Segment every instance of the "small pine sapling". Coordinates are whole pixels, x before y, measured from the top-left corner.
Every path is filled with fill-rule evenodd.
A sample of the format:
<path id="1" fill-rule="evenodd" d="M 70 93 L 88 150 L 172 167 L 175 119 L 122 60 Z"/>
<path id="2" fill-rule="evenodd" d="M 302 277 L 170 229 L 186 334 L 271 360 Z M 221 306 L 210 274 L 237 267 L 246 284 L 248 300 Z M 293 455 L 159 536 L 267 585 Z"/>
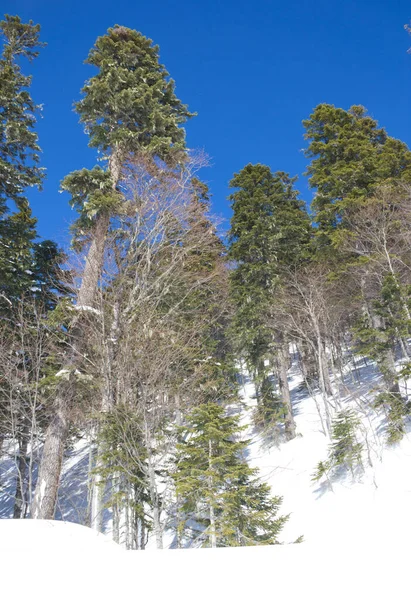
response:
<path id="1" fill-rule="evenodd" d="M 363 444 L 357 440 L 357 432 L 360 425 L 360 420 L 356 414 L 350 409 L 346 409 L 337 414 L 332 425 L 332 440 L 329 447 L 327 460 L 319 462 L 313 475 L 312 481 L 318 481 L 325 476 L 330 487 L 332 490 L 332 477 L 336 475 L 341 468 L 350 471 L 353 477 L 355 476 L 355 469 L 362 466 L 362 458 Z"/>

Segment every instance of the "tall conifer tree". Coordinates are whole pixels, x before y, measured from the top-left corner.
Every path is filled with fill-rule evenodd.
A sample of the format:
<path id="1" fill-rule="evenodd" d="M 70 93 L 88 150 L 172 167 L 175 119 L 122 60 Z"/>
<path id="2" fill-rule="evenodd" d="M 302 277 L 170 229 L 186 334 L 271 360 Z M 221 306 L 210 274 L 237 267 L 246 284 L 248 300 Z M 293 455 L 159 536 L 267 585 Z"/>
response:
<path id="1" fill-rule="evenodd" d="M 3 42 L 3 47 L 0 59 L 0 307 L 6 311 L 11 304 L 34 284 L 32 273 L 33 260 L 32 253 L 33 241 L 36 236 L 36 220 L 32 215 L 26 194 L 28 187 L 40 187 L 44 176 L 44 171 L 39 165 L 39 152 L 38 137 L 35 130 L 36 116 L 40 109 L 33 100 L 30 94 L 31 76 L 25 75 L 22 70 L 23 59 L 30 62 L 38 56 L 40 47 L 44 45 L 39 40 L 40 26 L 32 23 L 23 23 L 19 17 L 6 15 L 4 20 L 0 22 L 0 35 Z"/>
<path id="2" fill-rule="evenodd" d="M 275 292 L 285 268 L 297 264 L 302 258 L 310 239 L 310 222 L 303 203 L 294 187 L 295 179 L 283 172 L 272 173 L 269 167 L 259 164 L 255 165 L 249 164 L 231 180 L 230 187 L 237 188 L 230 197 L 233 211 L 229 236 L 229 257 L 237 263 L 231 278 L 232 297 L 236 306 L 234 325 L 240 348 L 254 374 L 258 398 L 268 405 L 278 402 L 264 361 L 274 357 L 279 339 L 267 322 L 275 296 Z M 294 438 L 295 428 L 289 398 L 284 394 L 286 434 Z M 280 345 L 286 342 L 280 339 Z"/>
<path id="3" fill-rule="evenodd" d="M 157 159 L 172 165 L 184 158 L 185 132 L 180 126 L 192 115 L 175 94 L 173 81 L 159 61 L 159 49 L 151 41 L 135 30 L 116 25 L 103 36 L 98 38 L 87 59 L 87 63 L 97 68 L 98 72 L 83 87 L 83 97 L 76 105 L 76 110 L 90 137 L 90 145 L 98 150 L 107 163 L 107 170 L 97 167 L 72 173 L 63 181 L 62 187 L 71 194 L 73 204 L 81 213 L 76 236 L 89 245 L 77 303 L 79 309 L 93 307 L 104 258 L 105 245 L 111 217 L 117 213 L 123 200 L 119 185 L 126 165 L 142 155 L 153 167 Z M 70 423 L 70 391 L 73 381 L 60 386 L 56 396 L 54 415 L 47 432 L 33 506 L 33 516 L 37 518 L 52 518 L 55 510 L 63 454 Z M 75 372 L 75 364 L 81 354 L 82 332 L 78 322 L 72 325 L 73 339 L 73 351 L 66 361 L 70 372 Z"/>
<path id="4" fill-rule="evenodd" d="M 338 230 L 345 226 L 344 217 L 345 212 L 372 194 L 380 183 L 396 180 L 411 181 L 411 153 L 405 143 L 389 136 L 383 128 L 378 127 L 377 121 L 371 118 L 363 106 L 352 106 L 348 111 L 328 104 L 320 104 L 314 110 L 309 119 L 302 121 L 306 130 L 305 138 L 310 142 L 305 155 L 312 159 L 307 170 L 311 186 L 316 192 L 312 205 L 314 220 L 318 224 L 317 239 L 320 246 L 333 242 L 338 245 Z"/>
<path id="5" fill-rule="evenodd" d="M 195 408 L 187 418 L 186 426 L 181 427 L 182 440 L 178 447 L 176 463 L 175 481 L 177 493 L 180 499 L 180 527 L 184 530 L 188 529 L 187 521 L 192 518 L 204 526 L 204 544 L 212 547 L 225 546 L 240 546 L 278 543 L 278 535 L 288 517 L 277 517 L 282 498 L 270 496 L 270 487 L 258 480 L 258 471 L 249 467 L 243 455 L 249 442 L 237 439 L 244 428 L 240 426 L 238 416 L 227 416 L 223 407 L 211 402 Z"/>

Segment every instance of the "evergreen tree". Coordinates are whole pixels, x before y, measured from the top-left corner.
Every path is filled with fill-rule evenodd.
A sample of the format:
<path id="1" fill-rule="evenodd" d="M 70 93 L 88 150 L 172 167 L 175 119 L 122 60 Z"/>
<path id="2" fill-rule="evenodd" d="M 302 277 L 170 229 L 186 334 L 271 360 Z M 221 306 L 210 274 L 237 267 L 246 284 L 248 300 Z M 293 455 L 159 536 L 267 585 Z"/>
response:
<path id="1" fill-rule="evenodd" d="M 328 104 L 319 104 L 303 124 L 306 130 L 305 137 L 310 142 L 305 155 L 312 159 L 306 173 L 310 179 L 310 185 L 316 192 L 312 205 L 314 220 L 318 224 L 317 239 L 319 248 L 332 242 L 338 245 L 337 230 L 345 225 L 344 216 L 347 210 L 351 208 L 373 193 L 378 185 L 384 182 L 401 179 L 407 182 L 411 182 L 411 153 L 405 143 L 389 136 L 383 128 L 379 128 L 377 122 L 369 116 L 364 106 L 353 106 L 347 111 Z"/>
<path id="2" fill-rule="evenodd" d="M 346 409 L 337 414 L 332 424 L 332 440 L 329 448 L 328 459 L 319 463 L 313 477 L 313 481 L 318 481 L 325 475 L 330 484 L 330 478 L 338 473 L 339 469 L 349 469 L 354 477 L 356 467 L 362 467 L 362 460 L 363 444 L 357 440 L 357 432 L 360 425 L 360 421 L 356 414 L 350 409 Z"/>
<path id="3" fill-rule="evenodd" d="M 32 248 L 36 233 L 36 221 L 33 217 L 26 195 L 27 187 L 40 187 L 44 176 L 43 170 L 39 165 L 39 150 L 37 134 L 35 130 L 36 114 L 39 110 L 30 95 L 31 77 L 23 74 L 21 66 L 22 58 L 30 61 L 38 56 L 38 50 L 43 44 L 39 40 L 40 26 L 30 23 L 22 23 L 20 17 L 6 15 L 4 20 L 0 22 L 0 33 L 3 43 L 3 48 L 0 60 L 0 306 L 4 311 L 33 284 L 32 271 Z"/>
<path id="4" fill-rule="evenodd" d="M 311 186 L 317 190 L 312 204 L 314 219 L 317 224 L 316 235 L 318 253 L 317 258 L 328 262 L 334 271 L 344 278 L 349 277 L 353 282 L 351 303 L 356 304 L 359 290 L 363 314 L 357 317 L 356 337 L 362 347 L 367 347 L 368 355 L 376 358 L 383 374 L 387 393 L 400 394 L 395 372 L 395 318 L 386 311 L 381 311 L 388 288 L 388 281 L 385 277 L 387 271 L 399 283 L 398 274 L 391 269 L 396 252 L 390 257 L 388 246 L 392 240 L 392 234 L 387 229 L 387 222 L 391 228 L 396 218 L 391 199 L 380 198 L 380 189 L 394 187 L 398 182 L 406 183 L 411 181 L 411 153 L 404 143 L 391 137 L 370 117 L 363 106 L 353 106 L 348 111 L 326 104 L 320 104 L 304 123 L 309 144 L 305 154 L 312 159 L 307 171 Z M 377 269 L 375 259 L 382 250 L 387 258 L 379 260 L 381 267 Z"/>
<path id="5" fill-rule="evenodd" d="M 127 207 L 127 199 L 122 195 L 120 185 L 126 166 L 132 169 L 133 161 L 145 160 L 149 169 L 154 169 L 159 160 L 171 167 L 184 159 L 185 132 L 180 126 L 192 115 L 174 93 L 174 83 L 163 66 L 159 62 L 159 48 L 140 33 L 128 28 L 116 25 L 103 36 L 98 38 L 86 62 L 99 70 L 83 87 L 83 97 L 76 105 L 76 110 L 90 137 L 90 146 L 96 148 L 107 163 L 107 170 L 96 167 L 91 170 L 83 169 L 70 174 L 63 182 L 62 188 L 69 192 L 80 216 L 75 240 L 89 245 L 80 288 L 78 292 L 77 307 L 87 310 L 94 305 L 100 279 L 111 218 Z M 63 453 L 70 425 L 70 413 L 73 395 L 71 382 L 63 382 L 56 394 L 53 418 L 47 432 L 32 511 L 34 518 L 52 518 L 55 510 Z M 72 325 L 72 351 L 67 358 L 67 367 L 72 373 L 76 370 L 84 340 L 80 324 L 81 310 L 77 310 L 77 317 Z M 111 398 L 111 394 L 103 394 L 103 398 Z M 106 411 L 110 409 L 108 405 L 102 407 Z"/>
<path id="6" fill-rule="evenodd" d="M 249 442 L 237 440 L 239 435 L 244 428 L 239 425 L 239 417 L 226 415 L 224 408 L 214 403 L 206 403 L 196 408 L 187 416 L 186 423 L 180 430 L 182 441 L 177 447 L 176 470 L 174 476 L 177 495 L 179 499 L 180 527 L 185 533 L 188 528 L 188 520 L 193 519 L 204 527 L 201 537 L 210 547 L 268 544 L 278 543 L 278 535 L 288 517 L 278 517 L 277 513 L 281 503 L 281 497 L 270 497 L 269 486 L 260 482 L 257 476 L 258 470 L 249 467 L 244 457 L 244 452 Z"/>
<path id="7" fill-rule="evenodd" d="M 294 188 L 295 179 L 283 172 L 272 173 L 269 167 L 260 164 L 254 165 L 249 164 L 231 180 L 230 186 L 238 189 L 230 196 L 233 212 L 229 237 L 229 256 L 237 265 L 231 276 L 232 297 L 235 305 L 234 328 L 240 349 L 244 354 L 255 379 L 258 397 L 267 410 L 276 412 L 280 416 L 278 409 L 279 403 L 264 362 L 274 357 L 277 340 L 268 321 L 275 295 L 285 269 L 297 264 L 302 260 L 310 239 L 310 222 L 303 203 L 298 197 L 298 193 Z M 294 426 L 290 406 L 286 402 L 286 429 L 289 436 L 294 437 Z"/>

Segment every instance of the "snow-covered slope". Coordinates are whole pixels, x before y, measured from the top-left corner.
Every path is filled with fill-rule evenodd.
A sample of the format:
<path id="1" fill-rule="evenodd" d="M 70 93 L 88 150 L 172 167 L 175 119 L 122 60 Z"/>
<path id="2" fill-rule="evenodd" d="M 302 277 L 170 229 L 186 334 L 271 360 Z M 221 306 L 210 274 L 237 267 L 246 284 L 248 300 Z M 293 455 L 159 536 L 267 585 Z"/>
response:
<path id="1" fill-rule="evenodd" d="M 297 436 L 294 440 L 278 445 L 269 445 L 261 434 L 256 433 L 251 424 L 252 410 L 255 404 L 253 384 L 245 376 L 239 404 L 231 408 L 235 411 L 240 411 L 242 422 L 248 426 L 244 436 L 251 439 L 248 458 L 253 466 L 259 467 L 263 480 L 269 482 L 275 495 L 281 495 L 284 499 L 281 514 L 291 514 L 281 537 L 284 542 L 290 542 L 303 535 L 306 544 L 318 546 L 364 543 L 368 540 L 397 544 L 411 533 L 409 510 L 411 503 L 411 439 L 408 433 L 398 446 L 389 448 L 385 445 L 383 416 L 372 409 L 371 403 L 381 379 L 374 365 L 364 362 L 356 365 L 357 381 L 349 371 L 343 381 L 334 381 L 335 396 L 343 407 L 352 406 L 361 415 L 364 446 L 364 470 L 358 469 L 354 479 L 350 473 L 344 473 L 333 481 L 333 491 L 326 482 L 312 483 L 312 476 L 317 463 L 326 458 L 329 441 L 323 434 L 315 400 L 320 402 L 320 398 L 310 395 L 304 387 L 297 366 L 293 364 L 289 376 L 293 405 L 297 426 Z M 82 439 L 74 448 L 64 466 L 57 514 L 57 518 L 84 524 L 87 511 L 87 484 L 88 454 L 87 439 Z M 12 515 L 15 474 L 12 459 L 1 463 L 0 517 L 6 518 Z M 175 535 L 165 533 L 165 547 L 170 546 Z M 153 540 L 148 549 L 156 547 Z"/>
<path id="2" fill-rule="evenodd" d="M 294 440 L 269 448 L 250 425 L 246 433 L 251 440 L 249 460 L 253 466 L 259 467 L 263 479 L 271 484 L 274 494 L 284 496 L 282 512 L 291 514 L 282 536 L 285 541 L 292 541 L 302 534 L 305 541 L 319 545 L 354 543 L 363 543 L 367 540 L 382 541 L 398 543 L 411 533 L 409 510 L 411 503 L 411 439 L 408 433 L 396 447 L 386 447 L 383 417 L 372 409 L 371 405 L 380 377 L 373 364 L 364 364 L 361 369 L 359 382 L 351 380 L 348 376 L 344 382 L 334 381 L 334 392 L 339 395 L 342 408 L 351 407 L 357 410 L 361 407 L 362 441 L 367 437 L 367 442 L 364 446 L 364 469 L 357 469 L 354 479 L 350 473 L 343 473 L 333 481 L 331 491 L 327 483 L 312 482 L 312 476 L 318 462 L 326 459 L 329 441 L 322 432 L 314 397 L 310 397 L 301 384 L 301 377 L 295 367 L 290 371 L 290 384 L 297 427 L 297 436 Z M 242 395 L 246 409 L 242 414 L 243 423 L 250 424 L 250 409 L 255 405 L 253 384 L 245 379 Z"/>

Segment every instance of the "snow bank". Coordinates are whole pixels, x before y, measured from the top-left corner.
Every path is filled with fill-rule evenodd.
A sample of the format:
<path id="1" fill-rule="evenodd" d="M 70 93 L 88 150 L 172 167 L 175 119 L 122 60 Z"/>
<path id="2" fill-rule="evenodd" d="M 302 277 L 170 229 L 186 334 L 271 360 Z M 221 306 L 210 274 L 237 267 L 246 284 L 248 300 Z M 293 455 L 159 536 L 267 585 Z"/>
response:
<path id="1" fill-rule="evenodd" d="M 61 599 L 88 600 L 122 597 L 176 600 L 184 598 L 199 598 L 250 600 L 254 598 L 279 598 L 283 600 L 304 598 L 373 599 L 404 596 L 408 588 L 408 557 L 401 547 L 388 547 L 382 544 L 331 544 L 324 546 L 306 544 L 264 547 L 143 552 L 123 552 L 87 528 L 75 524 L 44 521 L 4 521 L 0 522 L 0 557 L 2 568 L 2 598 L 12 593 L 17 600 L 28 598 L 35 600 Z"/>
<path id="2" fill-rule="evenodd" d="M 91 552 L 121 552 L 122 548 L 111 540 L 108 536 L 98 533 L 89 528 L 72 523 L 62 521 L 19 519 L 0 519 L 0 552 L 21 552 L 42 552 L 52 549 L 57 552 L 77 552 L 84 546 Z"/>
<path id="3" fill-rule="evenodd" d="M 367 544 L 399 548 L 406 538 L 411 537 L 411 522 L 408 516 L 411 503 L 411 435 L 407 433 L 401 443 L 394 447 L 386 447 L 377 416 L 371 426 L 366 422 L 371 442 L 370 454 L 372 467 L 364 456 L 364 470 L 359 472 L 354 479 L 349 472 L 333 481 L 333 492 L 326 483 L 312 482 L 312 476 L 318 461 L 326 459 L 329 440 L 323 435 L 314 400 L 306 393 L 301 392 L 301 377 L 294 365 L 290 372 L 289 381 L 296 418 L 297 437 L 289 442 L 270 447 L 254 432 L 250 422 L 250 410 L 242 410 L 242 423 L 249 427 L 244 436 L 251 439 L 248 457 L 252 466 L 259 467 L 263 480 L 271 485 L 274 494 L 283 496 L 282 514 L 290 514 L 290 519 L 280 537 L 284 541 L 291 542 L 302 534 L 306 543 L 313 544 L 315 548 L 339 545 L 346 547 Z M 364 395 L 375 386 L 379 379 L 372 364 L 363 373 Z M 253 385 L 249 382 L 244 385 L 241 395 L 245 405 L 251 410 L 255 404 Z M 358 386 L 353 386 L 351 392 L 342 401 L 344 406 L 350 406 Z"/>

